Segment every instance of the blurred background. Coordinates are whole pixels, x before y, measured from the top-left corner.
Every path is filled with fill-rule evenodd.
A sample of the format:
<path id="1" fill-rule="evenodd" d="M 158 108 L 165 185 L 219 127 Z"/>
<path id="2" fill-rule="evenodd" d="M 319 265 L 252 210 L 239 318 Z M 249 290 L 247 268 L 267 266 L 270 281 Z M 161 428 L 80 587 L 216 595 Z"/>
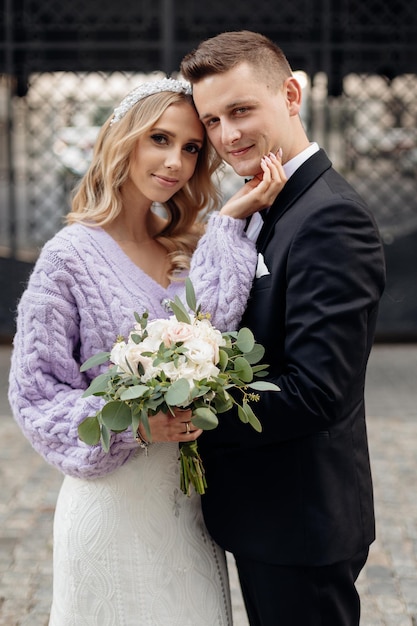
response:
<path id="1" fill-rule="evenodd" d="M 204 39 L 223 31 L 246 29 L 262 32 L 282 47 L 303 86 L 304 102 L 302 116 L 310 138 L 318 142 L 328 153 L 336 168 L 351 181 L 371 207 L 382 234 L 387 262 L 387 288 L 382 300 L 377 332 L 378 342 L 416 342 L 417 334 L 417 4 L 404 0 L 282 0 L 273 4 L 270 0 L 212 0 L 205 2 L 182 0 L 74 0 L 70 4 L 57 0 L 1 0 L 0 13 L 0 343 L 9 344 L 14 332 L 15 307 L 41 247 L 63 225 L 62 218 L 68 212 L 70 192 L 87 167 L 98 128 L 121 98 L 150 73 L 159 72 L 176 75 L 182 56 Z M 222 184 L 225 198 L 242 182 L 227 169 Z"/>

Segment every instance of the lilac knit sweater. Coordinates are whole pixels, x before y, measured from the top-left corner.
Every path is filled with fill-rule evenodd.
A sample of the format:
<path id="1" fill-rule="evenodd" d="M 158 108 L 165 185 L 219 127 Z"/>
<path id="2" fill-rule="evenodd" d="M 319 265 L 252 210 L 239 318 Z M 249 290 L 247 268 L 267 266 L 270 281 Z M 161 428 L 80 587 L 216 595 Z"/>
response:
<path id="1" fill-rule="evenodd" d="M 72 224 L 64 228 L 44 246 L 18 307 L 17 330 L 14 342 L 10 374 L 9 399 L 15 419 L 34 448 L 50 463 L 66 474 L 84 478 L 94 478 L 113 471 L 137 451 L 137 444 L 130 430 L 113 436 L 110 453 L 104 453 L 100 446 L 89 447 L 78 439 L 77 428 L 81 420 L 97 411 L 103 401 L 96 397 L 82 398 L 82 393 L 99 369 L 80 374 L 80 364 L 95 353 L 110 350 L 118 334 L 127 335 L 134 322 L 133 312 L 149 311 L 150 319 L 168 315 L 162 304 L 166 298 L 172 299 L 177 293 L 184 300 L 184 282 L 171 283 L 167 290 L 154 281 L 132 262 L 105 231 Z M 244 311 L 255 271 L 257 256 L 254 245 L 243 232 L 244 221 L 218 215 L 213 215 L 193 257 L 190 274 L 202 310 L 211 312 L 213 324 L 222 331 L 236 328 Z"/>

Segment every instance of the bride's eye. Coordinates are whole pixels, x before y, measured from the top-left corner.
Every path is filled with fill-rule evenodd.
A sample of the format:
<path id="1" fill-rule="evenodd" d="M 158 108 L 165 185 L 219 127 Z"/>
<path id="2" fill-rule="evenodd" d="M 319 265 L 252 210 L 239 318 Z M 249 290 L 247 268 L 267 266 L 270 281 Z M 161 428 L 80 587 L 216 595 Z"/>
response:
<path id="1" fill-rule="evenodd" d="M 195 144 L 187 144 L 184 149 L 185 149 L 185 151 L 191 154 L 197 154 L 199 153 L 201 149 L 199 145 Z"/>
<path id="2" fill-rule="evenodd" d="M 153 134 L 152 136 L 151 134 L 151 139 L 156 143 L 160 145 L 163 145 L 168 143 L 167 137 L 163 135 L 159 134 Z"/>

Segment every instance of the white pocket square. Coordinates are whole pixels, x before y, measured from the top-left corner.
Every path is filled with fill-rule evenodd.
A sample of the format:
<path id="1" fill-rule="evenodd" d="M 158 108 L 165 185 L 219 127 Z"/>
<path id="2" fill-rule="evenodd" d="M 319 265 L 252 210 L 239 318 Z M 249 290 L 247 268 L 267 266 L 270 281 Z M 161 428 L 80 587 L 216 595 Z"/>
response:
<path id="1" fill-rule="evenodd" d="M 270 273 L 265 263 L 263 255 L 260 252 L 258 255 L 258 260 L 256 270 L 256 275 L 255 273 L 256 278 L 260 278 L 266 275 L 269 275 Z"/>

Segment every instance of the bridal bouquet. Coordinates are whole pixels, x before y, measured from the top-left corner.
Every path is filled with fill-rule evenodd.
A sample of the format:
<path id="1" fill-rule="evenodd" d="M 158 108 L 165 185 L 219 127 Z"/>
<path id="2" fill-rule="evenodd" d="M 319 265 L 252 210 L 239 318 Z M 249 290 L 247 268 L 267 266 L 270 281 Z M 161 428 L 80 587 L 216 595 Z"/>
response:
<path id="1" fill-rule="evenodd" d="M 104 397 L 105 403 L 97 413 L 81 422 L 78 429 L 79 438 L 91 446 L 100 443 L 105 451 L 109 450 L 111 432 L 120 432 L 130 427 L 135 434 L 141 423 L 150 441 L 149 417 L 160 411 L 173 413 L 174 407 L 191 409 L 193 426 L 207 431 L 218 426 L 218 415 L 237 405 L 238 416 L 242 422 L 250 424 L 258 433 L 263 429 L 250 404 L 260 399 L 257 391 L 280 391 L 279 387 L 269 382 L 253 379 L 267 376 L 267 365 L 259 364 L 264 354 L 264 348 L 255 342 L 252 332 L 247 328 L 242 328 L 237 332 L 222 333 L 213 327 L 207 314 L 202 313 L 196 303 L 194 290 L 191 281 L 186 279 L 186 299 L 191 315 L 178 297 L 169 303 L 174 315 L 166 319 L 148 320 L 147 311 L 141 315 L 135 314 L 136 323 L 126 340 L 119 338 L 110 352 L 102 352 L 88 359 L 81 367 L 82 371 L 109 361 L 111 365 L 106 372 L 97 376 L 84 393 L 84 397 L 92 395 Z M 191 484 L 199 494 L 203 494 L 207 486 L 202 462 L 198 452 L 197 441 L 180 443 L 181 490 L 189 496 Z M 232 389 L 240 392 L 231 394 Z"/>

